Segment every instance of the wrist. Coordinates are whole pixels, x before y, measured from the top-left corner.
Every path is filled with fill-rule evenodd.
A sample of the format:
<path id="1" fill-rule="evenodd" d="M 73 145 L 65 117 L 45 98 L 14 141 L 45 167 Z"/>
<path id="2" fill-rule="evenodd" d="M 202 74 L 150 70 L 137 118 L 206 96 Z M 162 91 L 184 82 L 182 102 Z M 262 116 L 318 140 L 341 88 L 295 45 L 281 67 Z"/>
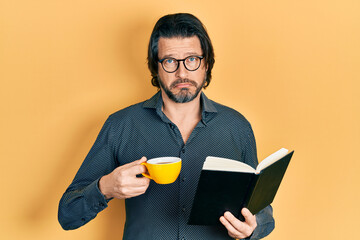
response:
<path id="1" fill-rule="evenodd" d="M 111 193 L 110 189 L 108 182 L 108 177 L 110 176 L 106 175 L 102 177 L 101 177 L 98 183 L 98 186 L 100 191 L 105 198 L 107 200 L 113 197 Z"/>

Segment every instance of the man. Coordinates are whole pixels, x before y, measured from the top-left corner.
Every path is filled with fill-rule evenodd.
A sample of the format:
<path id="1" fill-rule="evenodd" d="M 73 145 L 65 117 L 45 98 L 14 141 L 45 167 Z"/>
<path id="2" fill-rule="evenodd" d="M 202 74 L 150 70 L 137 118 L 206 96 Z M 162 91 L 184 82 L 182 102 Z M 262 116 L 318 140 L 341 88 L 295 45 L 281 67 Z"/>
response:
<path id="1" fill-rule="evenodd" d="M 225 239 L 238 238 L 259 239 L 269 234 L 275 228 L 270 205 L 254 216 L 246 209 L 241 210 L 246 220 L 242 222 L 228 211 L 220 218 L 218 226 L 196 226 L 187 224 L 193 200 L 203 163 L 207 155 L 236 159 L 255 167 L 257 163 L 255 140 L 250 124 L 243 116 L 234 110 L 209 100 L 201 90 L 210 84 L 214 56 L 212 44 L 202 23 L 191 14 L 174 14 L 162 17 L 156 24 L 151 36 L 148 51 L 148 65 L 152 75 L 152 84 L 161 90 L 147 101 L 126 108 L 113 114 L 107 119 L 94 144 L 71 184 L 63 195 L 59 205 L 59 221 L 64 229 L 75 229 L 88 222 L 104 209 L 112 198 L 125 199 L 126 211 L 126 220 L 123 239 Z M 173 184 L 161 185 L 139 175 L 147 170 L 142 164 L 147 159 L 164 156 L 176 156 L 182 158 L 182 170 L 177 180 Z"/>

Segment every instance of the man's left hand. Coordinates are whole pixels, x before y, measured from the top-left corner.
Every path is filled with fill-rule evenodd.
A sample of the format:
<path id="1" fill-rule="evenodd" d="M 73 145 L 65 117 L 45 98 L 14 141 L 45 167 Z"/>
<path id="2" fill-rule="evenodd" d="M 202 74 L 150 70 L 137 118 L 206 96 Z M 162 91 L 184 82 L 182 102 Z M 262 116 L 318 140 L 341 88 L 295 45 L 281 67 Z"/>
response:
<path id="1" fill-rule="evenodd" d="M 245 219 L 245 222 L 243 222 L 238 219 L 232 214 L 229 212 L 225 212 L 224 216 L 220 217 L 220 222 L 227 228 L 229 236 L 236 239 L 242 239 L 250 236 L 253 232 L 257 225 L 256 218 L 256 216 L 251 213 L 248 209 L 244 208 L 243 208 L 241 212 Z"/>

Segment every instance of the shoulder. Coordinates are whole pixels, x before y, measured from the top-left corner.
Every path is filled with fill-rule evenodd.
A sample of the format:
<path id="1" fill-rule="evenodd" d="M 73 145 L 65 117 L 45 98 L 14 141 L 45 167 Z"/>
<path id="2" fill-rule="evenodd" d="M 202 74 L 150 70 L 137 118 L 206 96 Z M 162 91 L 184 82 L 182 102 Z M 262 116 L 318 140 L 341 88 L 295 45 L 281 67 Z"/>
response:
<path id="1" fill-rule="evenodd" d="M 141 120 L 145 118 L 149 118 L 150 116 L 156 112 L 156 108 L 160 101 L 159 96 L 160 98 L 160 93 L 158 92 L 149 99 L 129 106 L 125 108 L 113 113 L 109 116 L 108 121 L 115 122 L 127 121 L 132 120 Z"/>
<path id="2" fill-rule="evenodd" d="M 247 120 L 245 116 L 236 110 L 232 108 L 216 102 L 211 100 L 210 100 L 214 106 L 216 108 L 218 117 L 222 120 L 227 122 L 245 127 L 249 127 L 251 130 L 251 125 L 249 121 Z"/>
<path id="3" fill-rule="evenodd" d="M 117 120 L 123 120 L 121 119 L 132 117 L 137 115 L 143 111 L 143 106 L 142 108 L 143 102 L 139 102 L 141 103 L 134 104 L 125 108 L 119 110 L 111 114 L 110 114 L 109 118 L 112 120 L 116 121 Z"/>
<path id="4" fill-rule="evenodd" d="M 113 126 L 114 127 L 118 127 L 122 126 L 136 122 L 143 120 L 145 117 L 149 115 L 149 109 L 144 108 L 143 105 L 144 101 L 136 104 L 127 107 L 123 109 L 117 111 L 109 115 L 107 121 L 106 119 L 106 123 Z"/>

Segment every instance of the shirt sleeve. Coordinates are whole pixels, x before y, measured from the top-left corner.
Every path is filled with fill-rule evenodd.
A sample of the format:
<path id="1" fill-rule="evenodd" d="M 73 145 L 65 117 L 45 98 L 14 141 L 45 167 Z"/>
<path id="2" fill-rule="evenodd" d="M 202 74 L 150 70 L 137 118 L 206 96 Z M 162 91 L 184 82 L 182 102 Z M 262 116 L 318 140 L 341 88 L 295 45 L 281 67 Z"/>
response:
<path id="1" fill-rule="evenodd" d="M 273 216 L 272 208 L 271 205 L 269 205 L 258 213 L 256 215 L 257 226 L 250 238 L 246 238 L 252 240 L 257 240 L 265 237 L 270 234 L 273 230 L 275 226 L 275 222 Z"/>
<path id="2" fill-rule="evenodd" d="M 107 207 L 108 202 L 100 191 L 98 184 L 101 177 L 111 172 L 116 168 L 116 164 L 112 141 L 112 132 L 110 119 L 108 119 L 102 128 L 94 144 L 85 159 L 72 182 L 63 195 L 59 203 L 58 218 L 60 225 L 66 230 L 75 229 L 85 224 L 94 218 L 95 218 L 98 213 Z"/>

